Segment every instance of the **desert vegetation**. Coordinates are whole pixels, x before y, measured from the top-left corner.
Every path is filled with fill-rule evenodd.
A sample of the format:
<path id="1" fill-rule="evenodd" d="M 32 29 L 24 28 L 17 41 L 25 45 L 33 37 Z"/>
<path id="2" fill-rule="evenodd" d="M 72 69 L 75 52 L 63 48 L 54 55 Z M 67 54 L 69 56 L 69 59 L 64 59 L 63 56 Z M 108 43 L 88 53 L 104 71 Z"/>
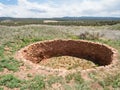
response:
<path id="1" fill-rule="evenodd" d="M 34 18 L 25 18 L 27 19 L 21 18 L 8 18 L 7 20 L 3 18 L 0 19 L 0 25 L 13 26 L 19 26 L 23 25 L 36 24 L 50 25 L 54 25 L 58 26 L 56 25 L 67 26 L 96 26 L 111 25 L 115 25 L 120 23 L 120 22 L 119 18 L 114 18 L 116 19 L 112 18 L 114 19 L 104 18 L 103 19 L 101 18 L 102 19 L 96 18 L 98 19 L 89 18 L 85 17 L 87 18 L 51 18 L 53 19 L 41 18 L 36 19 Z"/>
<path id="2" fill-rule="evenodd" d="M 90 25 L 77 26 L 62 26 L 63 24 L 60 26 L 57 26 L 61 24 L 47 25 L 39 25 L 40 23 L 36 25 L 27 25 L 22 22 L 22 24 L 20 24 L 16 25 L 11 23 L 6 22 L 2 22 L 0 23 L 5 23 L 0 25 L 0 90 L 53 90 L 95 90 L 99 89 L 104 90 L 119 90 L 120 88 L 120 84 L 119 86 L 120 80 L 120 70 L 119 72 L 120 67 L 120 63 L 119 61 L 116 65 L 109 68 L 104 69 L 104 65 L 101 70 L 98 70 L 89 72 L 87 71 L 83 73 L 77 71 L 77 68 L 81 68 L 83 63 L 85 67 L 85 68 L 89 68 L 93 67 L 95 68 L 100 66 L 98 64 L 97 66 L 94 62 L 90 62 L 85 60 L 81 60 L 80 58 L 68 57 L 69 56 L 54 57 L 49 59 L 50 62 L 44 63 L 46 62 L 41 62 L 36 65 L 42 65 L 54 68 L 61 68 L 60 64 L 64 65 L 61 67 L 69 70 L 72 69 L 76 69 L 76 72 L 70 72 L 66 74 L 64 73 L 59 74 L 58 72 L 44 71 L 44 67 L 39 73 L 39 70 L 34 68 L 29 64 L 25 64 L 22 60 L 16 60 L 14 57 L 17 51 L 18 51 L 26 46 L 35 42 L 47 40 L 60 39 L 62 39 L 82 40 L 82 39 L 94 42 L 98 42 L 104 44 L 106 44 L 118 50 L 119 54 L 120 52 L 120 27 L 119 29 L 120 25 L 115 23 L 119 21 L 111 22 L 110 20 L 109 24 L 102 20 L 102 24 L 93 26 L 95 25 L 94 24 Z M 72 22 L 70 25 L 74 25 Z M 31 24 L 35 24 L 37 23 L 33 23 Z M 107 33 L 102 33 L 105 32 Z M 120 59 L 119 57 L 118 60 Z"/>

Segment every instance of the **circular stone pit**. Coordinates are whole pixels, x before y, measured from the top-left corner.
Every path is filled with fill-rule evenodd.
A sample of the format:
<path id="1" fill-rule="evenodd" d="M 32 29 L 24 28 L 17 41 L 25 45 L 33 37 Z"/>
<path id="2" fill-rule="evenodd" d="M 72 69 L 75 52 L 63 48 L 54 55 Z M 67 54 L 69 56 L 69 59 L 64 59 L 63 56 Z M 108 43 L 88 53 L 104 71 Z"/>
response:
<path id="1" fill-rule="evenodd" d="M 28 63 L 29 61 L 32 65 L 33 63 L 35 67 L 42 68 L 43 70 L 43 68 L 47 70 L 49 68 L 47 67 L 43 67 L 38 64 L 36 64 L 43 60 L 53 57 L 60 56 L 71 56 L 79 58 L 83 58 L 89 60 L 90 60 L 96 64 L 97 64 L 100 66 L 96 68 L 99 68 L 105 66 L 110 66 L 116 63 L 117 61 L 117 51 L 111 47 L 108 46 L 104 44 L 96 43 L 88 41 L 82 40 L 50 40 L 48 41 L 42 41 L 29 45 L 17 52 L 16 57 L 17 59 L 22 60 Z M 59 70 L 60 69 L 49 69 L 53 71 Z M 92 68 L 91 69 L 92 71 Z"/>

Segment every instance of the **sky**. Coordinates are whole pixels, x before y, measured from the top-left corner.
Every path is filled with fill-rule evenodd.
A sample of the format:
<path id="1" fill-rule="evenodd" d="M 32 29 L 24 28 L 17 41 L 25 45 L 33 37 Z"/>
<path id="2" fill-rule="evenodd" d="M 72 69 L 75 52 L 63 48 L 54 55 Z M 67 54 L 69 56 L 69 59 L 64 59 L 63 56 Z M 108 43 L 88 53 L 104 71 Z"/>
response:
<path id="1" fill-rule="evenodd" d="M 120 0 L 0 0 L 0 17 L 11 17 L 28 18 L 45 18 L 62 17 L 67 17 L 65 16 L 74 17 L 88 16 L 97 17 L 120 17 Z"/>

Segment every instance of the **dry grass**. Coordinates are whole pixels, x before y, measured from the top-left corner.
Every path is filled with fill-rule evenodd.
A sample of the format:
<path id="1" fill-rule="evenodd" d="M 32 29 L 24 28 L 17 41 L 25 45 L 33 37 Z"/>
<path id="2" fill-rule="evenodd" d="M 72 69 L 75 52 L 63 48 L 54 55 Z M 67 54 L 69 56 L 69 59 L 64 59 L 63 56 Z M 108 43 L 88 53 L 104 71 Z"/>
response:
<path id="1" fill-rule="evenodd" d="M 77 58 L 78 57 L 66 56 L 60 56 L 58 57 L 53 57 L 49 59 L 43 60 L 39 63 L 41 66 L 45 66 L 50 67 L 54 69 L 62 69 L 60 68 L 69 70 L 72 69 L 76 69 L 83 70 L 96 67 L 98 66 L 96 65 L 91 61 L 83 59 Z"/>

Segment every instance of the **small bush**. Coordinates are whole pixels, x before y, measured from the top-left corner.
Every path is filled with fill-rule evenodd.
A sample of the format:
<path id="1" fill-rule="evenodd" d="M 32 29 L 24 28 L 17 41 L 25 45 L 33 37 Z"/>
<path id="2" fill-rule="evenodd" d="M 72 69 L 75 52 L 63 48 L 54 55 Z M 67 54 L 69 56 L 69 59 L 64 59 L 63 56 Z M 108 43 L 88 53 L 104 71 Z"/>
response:
<path id="1" fill-rule="evenodd" d="M 31 80 L 26 81 L 26 83 L 24 83 L 22 87 L 21 86 L 20 90 L 43 90 L 41 89 L 45 88 L 45 84 L 44 79 L 42 76 L 36 76 Z"/>
<path id="2" fill-rule="evenodd" d="M 47 81 L 47 84 L 50 86 L 55 83 L 61 83 L 63 79 L 63 78 L 59 76 L 50 76 Z"/>
<path id="3" fill-rule="evenodd" d="M 28 73 L 30 74 L 27 74 L 27 77 L 32 77 L 32 74 Z"/>
<path id="4" fill-rule="evenodd" d="M 75 87 L 75 90 L 90 90 L 92 89 L 88 86 L 89 85 L 84 83 L 80 84 L 76 83 L 74 87 Z M 99 90 L 99 89 L 98 88 L 98 90 Z"/>
<path id="5" fill-rule="evenodd" d="M 86 33 L 83 33 L 78 36 L 80 39 L 93 40 L 98 40 L 105 35 L 103 34 L 98 33 L 100 32 L 94 33 L 84 32 Z"/>
<path id="6" fill-rule="evenodd" d="M 45 83 L 41 77 L 37 76 L 33 79 L 33 81 L 29 86 L 29 90 L 36 90 L 34 89 L 38 90 L 42 90 L 40 89 L 45 88 Z"/>
<path id="7" fill-rule="evenodd" d="M 0 90 L 4 90 L 1 86 L 0 89 Z"/>
<path id="8" fill-rule="evenodd" d="M 3 52 L 4 54 L 4 46 L 0 46 L 0 58 L 3 58 L 4 57 Z"/>
<path id="9" fill-rule="evenodd" d="M 0 85 L 5 86 L 11 88 L 17 88 L 21 86 L 21 80 L 20 80 L 12 75 L 13 74 L 10 74 L 2 76 L 0 78 Z"/>
<path id="10" fill-rule="evenodd" d="M 102 81 L 99 81 L 99 83 L 102 87 L 111 86 L 114 88 L 120 88 L 120 74 L 118 74 L 114 76 L 109 76 Z"/>
<path id="11" fill-rule="evenodd" d="M 71 73 L 73 74 L 68 74 L 65 78 L 67 83 L 68 83 L 72 80 L 76 81 L 75 82 L 80 84 L 84 82 L 84 79 L 82 78 L 80 73 Z"/>
<path id="12" fill-rule="evenodd" d="M 16 60 L 13 59 L 15 58 L 5 58 L 1 60 L 0 61 L 0 71 L 1 71 L 5 68 L 7 68 L 9 70 L 15 71 L 19 70 L 20 64 L 21 63 Z"/>
<path id="13" fill-rule="evenodd" d="M 75 82 L 80 83 L 80 84 L 84 82 L 84 81 L 81 76 L 80 73 L 78 73 L 74 75 L 74 78 Z"/>
<path id="14" fill-rule="evenodd" d="M 63 84 L 64 89 L 67 90 L 74 90 L 72 86 L 71 85 Z"/>
<path id="15" fill-rule="evenodd" d="M 68 74 L 65 78 L 67 83 L 69 83 L 73 78 L 73 74 Z"/>

